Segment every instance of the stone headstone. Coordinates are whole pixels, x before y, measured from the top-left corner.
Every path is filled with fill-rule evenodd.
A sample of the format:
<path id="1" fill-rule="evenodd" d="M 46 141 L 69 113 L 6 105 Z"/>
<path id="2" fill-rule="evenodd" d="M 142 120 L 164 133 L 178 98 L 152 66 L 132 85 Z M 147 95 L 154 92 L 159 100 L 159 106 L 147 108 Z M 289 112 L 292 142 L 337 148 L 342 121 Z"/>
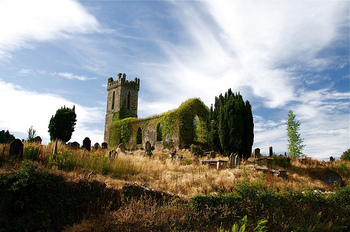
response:
<path id="1" fill-rule="evenodd" d="M 329 170 L 325 170 L 321 175 L 321 180 L 325 182 L 326 183 L 331 186 L 336 185 L 341 186 L 343 185 L 343 181 L 342 178 L 339 173 L 333 170 L 327 169 Z"/>
<path id="2" fill-rule="evenodd" d="M 100 146 L 99 143 L 95 143 L 94 145 L 94 149 L 97 150 L 101 147 Z"/>
<path id="3" fill-rule="evenodd" d="M 80 144 L 77 142 L 75 141 L 69 144 L 71 149 L 79 149 L 80 148 Z"/>
<path id="4" fill-rule="evenodd" d="M 152 153 L 152 147 L 150 142 L 148 140 L 145 145 L 146 154 L 150 156 L 154 155 Z"/>
<path id="5" fill-rule="evenodd" d="M 125 153 L 126 148 L 125 147 L 123 143 L 122 143 L 118 145 L 118 147 L 122 153 Z"/>
<path id="6" fill-rule="evenodd" d="M 110 152 L 109 150 L 108 157 L 111 158 L 116 158 L 118 154 L 115 150 L 111 150 Z"/>
<path id="7" fill-rule="evenodd" d="M 33 140 L 34 144 L 35 143 L 41 144 L 42 142 L 42 140 L 40 136 L 36 136 Z"/>
<path id="8" fill-rule="evenodd" d="M 261 149 L 257 148 L 255 150 L 254 148 L 253 157 L 256 158 L 260 158 L 260 150 Z"/>
<path id="9" fill-rule="evenodd" d="M 269 157 L 272 157 L 273 155 L 273 147 L 271 145 L 269 148 Z"/>
<path id="10" fill-rule="evenodd" d="M 229 168 L 235 168 L 236 164 L 235 165 L 235 160 L 236 154 L 231 153 L 231 155 L 229 157 Z"/>
<path id="11" fill-rule="evenodd" d="M 108 148 L 108 144 L 105 142 L 104 142 L 100 145 L 102 145 L 102 149 L 107 149 Z"/>
<path id="12" fill-rule="evenodd" d="M 330 162 L 334 162 L 335 160 L 333 156 L 330 157 Z"/>
<path id="13" fill-rule="evenodd" d="M 10 145 L 10 157 L 16 158 L 23 159 L 23 144 L 21 140 L 19 139 L 15 139 Z"/>
<path id="14" fill-rule="evenodd" d="M 83 141 L 83 149 L 84 147 L 87 151 L 91 151 L 91 141 L 87 136 Z"/>
<path id="15" fill-rule="evenodd" d="M 236 168 L 238 165 L 240 168 L 241 159 L 239 155 L 236 155 L 235 160 L 235 164 Z"/>

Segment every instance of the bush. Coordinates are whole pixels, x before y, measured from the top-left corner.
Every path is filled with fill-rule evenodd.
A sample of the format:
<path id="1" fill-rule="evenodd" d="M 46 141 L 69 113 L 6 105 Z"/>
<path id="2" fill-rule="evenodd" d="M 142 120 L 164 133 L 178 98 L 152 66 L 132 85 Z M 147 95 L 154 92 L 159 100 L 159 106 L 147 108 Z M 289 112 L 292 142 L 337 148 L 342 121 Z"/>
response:
<path id="1" fill-rule="evenodd" d="M 39 156 L 39 147 L 27 146 L 29 147 L 24 148 L 24 153 L 23 151 L 24 158 L 35 161 L 37 161 Z"/>
<path id="2" fill-rule="evenodd" d="M 191 153 L 197 156 L 198 157 L 203 155 L 204 153 L 204 151 L 200 148 L 201 147 L 193 144 L 190 146 L 190 149 Z"/>
<path id="3" fill-rule="evenodd" d="M 345 160 L 343 161 L 347 160 L 350 161 L 350 148 L 346 151 L 344 151 L 341 157 L 341 160 Z"/>
<path id="4" fill-rule="evenodd" d="M 273 157 L 273 165 L 281 167 L 286 168 L 290 166 L 290 159 L 291 158 L 287 157 L 280 155 L 279 156 L 275 155 Z"/>
<path id="5" fill-rule="evenodd" d="M 40 169 L 32 161 L 26 160 L 22 162 L 21 169 L 13 174 L 0 174 L 0 231 L 61 231 L 63 227 L 79 221 L 83 218 L 102 213 L 107 206 L 116 210 L 119 206 L 120 193 L 116 190 L 107 188 L 106 185 L 96 181 L 89 182 L 85 181 L 75 182 L 66 182 L 63 177 L 48 173 L 46 170 Z"/>

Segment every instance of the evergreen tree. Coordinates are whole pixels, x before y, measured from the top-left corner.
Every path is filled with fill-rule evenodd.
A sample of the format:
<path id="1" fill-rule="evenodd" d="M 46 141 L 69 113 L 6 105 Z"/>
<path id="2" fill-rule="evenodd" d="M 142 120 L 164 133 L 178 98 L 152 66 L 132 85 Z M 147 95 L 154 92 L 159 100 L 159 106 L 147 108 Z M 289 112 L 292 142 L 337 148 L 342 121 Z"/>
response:
<path id="1" fill-rule="evenodd" d="M 254 137 L 253 130 L 254 129 L 253 118 L 249 101 L 244 102 L 242 97 L 239 92 L 235 94 L 229 89 L 224 96 L 221 93 L 215 100 L 214 109 L 212 105 L 210 112 L 210 121 L 208 137 L 208 144 L 214 149 L 223 151 L 228 155 L 233 152 L 242 155 L 247 159 L 251 154 L 252 146 Z"/>
<path id="2" fill-rule="evenodd" d="M 76 123 L 76 119 L 75 106 L 71 109 L 67 107 L 67 108 L 64 106 L 57 110 L 55 115 L 51 118 L 48 128 L 49 128 L 50 138 L 51 141 L 56 140 L 60 140 L 64 142 L 68 142 L 71 138 L 72 134 L 74 131 Z"/>
<path id="3" fill-rule="evenodd" d="M 295 120 L 295 116 L 291 110 L 288 113 L 287 130 L 288 142 L 288 146 L 289 156 L 293 158 L 299 158 L 303 155 L 302 151 L 305 145 L 303 145 L 303 140 L 304 140 L 301 136 L 299 132 L 300 126 L 300 122 Z"/>

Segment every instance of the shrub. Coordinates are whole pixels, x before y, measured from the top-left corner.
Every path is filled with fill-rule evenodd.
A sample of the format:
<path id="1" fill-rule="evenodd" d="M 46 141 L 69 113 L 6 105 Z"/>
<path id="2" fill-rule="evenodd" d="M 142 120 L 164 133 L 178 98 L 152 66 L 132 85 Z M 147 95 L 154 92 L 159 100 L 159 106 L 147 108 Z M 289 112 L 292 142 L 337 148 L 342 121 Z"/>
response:
<path id="1" fill-rule="evenodd" d="M 93 215 L 97 215 L 104 211 L 107 206 L 113 210 L 118 209 L 120 202 L 120 195 L 118 191 L 106 187 L 106 185 L 96 181 L 89 182 L 85 181 L 75 182 L 67 182 L 63 177 L 48 173 L 47 170 L 39 169 L 36 164 L 28 160 L 23 161 L 20 170 L 14 173 L 8 174 L 0 174 L 0 231 L 61 231 L 63 227 L 79 221 L 83 218 Z"/>
<path id="2" fill-rule="evenodd" d="M 24 158 L 35 161 L 37 161 L 39 156 L 39 147 L 34 147 L 30 145 L 29 146 L 24 148 L 24 153 L 23 151 Z"/>
<path id="3" fill-rule="evenodd" d="M 285 168 L 289 167 L 291 165 L 290 163 L 290 159 L 291 158 L 280 155 L 279 156 L 275 155 L 273 157 L 273 162 L 272 160 L 273 165 L 274 165 Z"/>
<path id="4" fill-rule="evenodd" d="M 191 153 L 197 156 L 198 157 L 203 155 L 204 153 L 204 151 L 200 148 L 201 147 L 193 144 L 191 144 L 190 149 Z"/>
<path id="5" fill-rule="evenodd" d="M 350 148 L 346 151 L 344 151 L 341 157 L 341 160 L 345 160 L 343 161 L 348 160 L 350 161 Z"/>

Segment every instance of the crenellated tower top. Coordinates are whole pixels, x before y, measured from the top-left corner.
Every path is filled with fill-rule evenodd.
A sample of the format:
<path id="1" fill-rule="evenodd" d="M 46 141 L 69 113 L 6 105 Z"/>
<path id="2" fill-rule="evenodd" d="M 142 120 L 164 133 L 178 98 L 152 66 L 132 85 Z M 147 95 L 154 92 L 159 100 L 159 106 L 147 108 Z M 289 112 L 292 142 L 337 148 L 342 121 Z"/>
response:
<path id="1" fill-rule="evenodd" d="M 135 78 L 133 81 L 130 81 L 126 80 L 126 76 L 125 72 L 124 74 L 119 73 L 118 75 L 118 79 L 114 81 L 112 77 L 108 78 L 107 91 L 111 90 L 112 89 L 116 88 L 120 86 L 124 86 L 130 88 L 132 88 L 138 91 L 139 91 L 140 81 L 140 79 L 136 77 Z"/>

